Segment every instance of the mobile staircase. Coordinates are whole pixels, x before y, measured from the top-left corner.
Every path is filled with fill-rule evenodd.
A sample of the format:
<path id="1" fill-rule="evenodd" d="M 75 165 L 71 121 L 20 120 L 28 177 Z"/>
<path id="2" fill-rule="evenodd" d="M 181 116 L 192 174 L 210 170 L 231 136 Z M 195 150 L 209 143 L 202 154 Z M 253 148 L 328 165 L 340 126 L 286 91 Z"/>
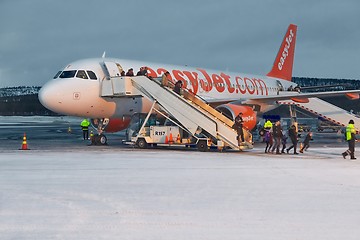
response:
<path id="1" fill-rule="evenodd" d="M 327 102 L 318 98 L 309 98 L 309 103 L 301 103 L 295 102 L 291 100 L 283 101 L 279 101 L 280 104 L 294 105 L 305 110 L 321 117 L 337 125 L 344 126 L 348 125 L 349 120 L 354 120 L 355 124 L 356 131 L 360 132 L 360 118 L 357 116 L 345 110 Z"/>
<path id="2" fill-rule="evenodd" d="M 252 134 L 247 129 L 243 129 L 245 141 L 238 146 L 237 133 L 232 127 L 234 122 L 203 101 L 202 99 L 185 89 L 182 89 L 180 96 L 172 90 L 173 83 L 169 82 L 170 86 L 166 86 L 162 85 L 162 78 L 149 78 L 146 76 L 136 76 L 132 77 L 115 77 L 103 80 L 101 96 L 106 97 L 130 97 L 142 95 L 147 97 L 155 102 L 169 114 L 175 118 L 190 133 L 194 136 L 200 132 L 213 138 L 227 146 L 235 150 L 253 149 Z"/>

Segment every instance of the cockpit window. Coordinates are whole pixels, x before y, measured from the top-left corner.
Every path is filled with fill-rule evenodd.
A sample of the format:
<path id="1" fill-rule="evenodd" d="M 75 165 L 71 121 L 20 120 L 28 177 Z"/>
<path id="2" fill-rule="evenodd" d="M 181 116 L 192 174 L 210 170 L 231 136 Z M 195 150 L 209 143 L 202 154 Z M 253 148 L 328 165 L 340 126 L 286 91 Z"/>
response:
<path id="1" fill-rule="evenodd" d="M 60 72 L 56 72 L 58 73 L 53 77 L 54 79 L 58 78 L 62 71 L 58 71 Z"/>
<path id="2" fill-rule="evenodd" d="M 92 71 L 90 71 L 88 70 L 87 72 L 91 80 L 92 79 L 97 80 L 97 78 L 96 74 Z"/>
<path id="3" fill-rule="evenodd" d="M 72 70 L 70 71 L 63 71 L 60 75 L 59 77 L 62 78 L 73 78 L 75 76 L 76 72 L 76 70 Z"/>
<path id="4" fill-rule="evenodd" d="M 88 78 L 85 71 L 83 70 L 78 70 L 78 71 L 76 75 L 77 78 L 88 79 Z"/>

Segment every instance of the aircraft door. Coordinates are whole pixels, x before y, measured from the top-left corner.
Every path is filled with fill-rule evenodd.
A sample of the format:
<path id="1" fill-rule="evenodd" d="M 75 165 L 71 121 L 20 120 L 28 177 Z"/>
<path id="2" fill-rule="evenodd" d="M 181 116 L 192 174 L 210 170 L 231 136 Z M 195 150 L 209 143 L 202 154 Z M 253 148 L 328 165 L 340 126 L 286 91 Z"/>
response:
<path id="1" fill-rule="evenodd" d="M 114 62 L 104 62 L 104 66 L 106 71 L 106 75 L 108 79 L 112 78 L 113 77 L 117 77 L 121 76 L 122 67 L 118 64 Z"/>

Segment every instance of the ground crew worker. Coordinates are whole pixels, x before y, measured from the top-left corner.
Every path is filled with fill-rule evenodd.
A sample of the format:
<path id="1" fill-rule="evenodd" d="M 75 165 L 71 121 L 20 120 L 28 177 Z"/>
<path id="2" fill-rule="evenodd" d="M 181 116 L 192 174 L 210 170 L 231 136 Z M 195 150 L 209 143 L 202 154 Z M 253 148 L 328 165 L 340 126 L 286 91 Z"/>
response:
<path id="1" fill-rule="evenodd" d="M 85 140 L 89 139 L 89 134 L 88 130 L 90 123 L 88 119 L 84 119 L 81 123 L 80 125 L 82 129 L 83 133 L 83 139 Z"/>
<path id="2" fill-rule="evenodd" d="M 346 128 L 346 139 L 348 143 L 349 149 L 342 153 L 343 158 L 346 159 L 346 156 L 349 155 L 350 155 L 351 159 L 354 160 L 356 159 L 354 155 L 355 150 L 355 146 L 356 136 L 355 137 L 356 131 L 354 125 L 354 121 L 352 120 L 350 120 L 348 125 Z"/>

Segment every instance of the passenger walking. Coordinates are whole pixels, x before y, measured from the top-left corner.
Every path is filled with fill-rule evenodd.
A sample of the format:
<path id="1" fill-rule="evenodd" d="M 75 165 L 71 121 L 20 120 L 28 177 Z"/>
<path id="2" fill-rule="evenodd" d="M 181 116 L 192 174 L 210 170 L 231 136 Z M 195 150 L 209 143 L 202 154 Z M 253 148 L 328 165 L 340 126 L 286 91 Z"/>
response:
<path id="1" fill-rule="evenodd" d="M 276 154 L 281 154 L 280 151 L 280 147 L 282 135 L 282 126 L 281 128 L 280 120 L 278 120 L 273 127 L 273 134 L 274 142 L 275 142 L 273 147 L 272 148 L 271 152 L 273 153 L 275 150 L 276 148 Z"/>
<path id="2" fill-rule="evenodd" d="M 300 153 L 304 153 L 302 152 L 305 151 L 309 148 L 310 145 L 309 144 L 310 140 L 312 140 L 312 132 L 309 132 L 306 136 L 303 143 L 303 147 L 301 148 Z"/>
<path id="3" fill-rule="evenodd" d="M 357 141 L 356 136 L 355 137 L 356 131 L 354 125 L 354 121 L 352 120 L 350 120 L 348 125 L 346 128 L 346 140 L 348 143 L 348 145 L 349 149 L 342 153 L 343 158 L 346 159 L 346 156 L 349 154 L 352 160 L 356 160 L 355 155 L 354 157 L 355 147 L 355 142 Z"/>
<path id="4" fill-rule="evenodd" d="M 166 71 L 162 78 L 162 80 L 161 85 L 166 87 L 168 86 L 168 82 L 172 80 L 170 73 L 167 71 Z"/>
<path id="5" fill-rule="evenodd" d="M 265 130 L 264 139 L 264 140 L 266 144 L 265 151 L 265 153 L 269 153 L 273 144 L 273 139 L 271 129 L 267 129 L 269 130 Z"/>
<path id="6" fill-rule="evenodd" d="M 140 69 L 137 73 L 137 76 L 147 76 L 147 67 L 146 66 L 144 67 L 140 67 Z"/>
<path id="7" fill-rule="evenodd" d="M 126 76 L 134 76 L 133 68 L 131 68 L 127 71 Z"/>
<path id="8" fill-rule="evenodd" d="M 282 137 L 281 141 L 282 145 L 282 149 L 281 153 L 285 153 L 286 146 L 288 137 L 286 133 L 283 131 L 282 132 Z"/>
<path id="9" fill-rule="evenodd" d="M 89 119 L 84 119 L 81 123 L 80 125 L 82 129 L 83 133 L 83 139 L 85 140 L 89 139 L 89 134 L 88 130 L 90 123 L 88 120 Z"/>
<path id="10" fill-rule="evenodd" d="M 286 149 L 287 153 L 289 153 L 289 152 L 293 147 L 294 149 L 294 154 L 298 154 L 296 150 L 297 148 L 298 137 L 297 134 L 296 127 L 297 126 L 293 125 L 289 128 L 288 133 L 290 140 L 291 138 L 292 145 L 288 148 Z"/>
<path id="11" fill-rule="evenodd" d="M 183 84 L 181 80 L 178 80 L 175 84 L 174 88 L 174 92 L 175 92 L 180 95 L 181 87 L 182 89 L 182 84 Z"/>
<path id="12" fill-rule="evenodd" d="M 234 127 L 237 132 L 238 147 L 239 145 L 240 147 L 241 142 L 243 142 L 245 141 L 244 137 L 243 128 L 243 124 L 244 122 L 242 116 L 243 115 L 242 112 L 239 112 L 234 121 Z"/>

